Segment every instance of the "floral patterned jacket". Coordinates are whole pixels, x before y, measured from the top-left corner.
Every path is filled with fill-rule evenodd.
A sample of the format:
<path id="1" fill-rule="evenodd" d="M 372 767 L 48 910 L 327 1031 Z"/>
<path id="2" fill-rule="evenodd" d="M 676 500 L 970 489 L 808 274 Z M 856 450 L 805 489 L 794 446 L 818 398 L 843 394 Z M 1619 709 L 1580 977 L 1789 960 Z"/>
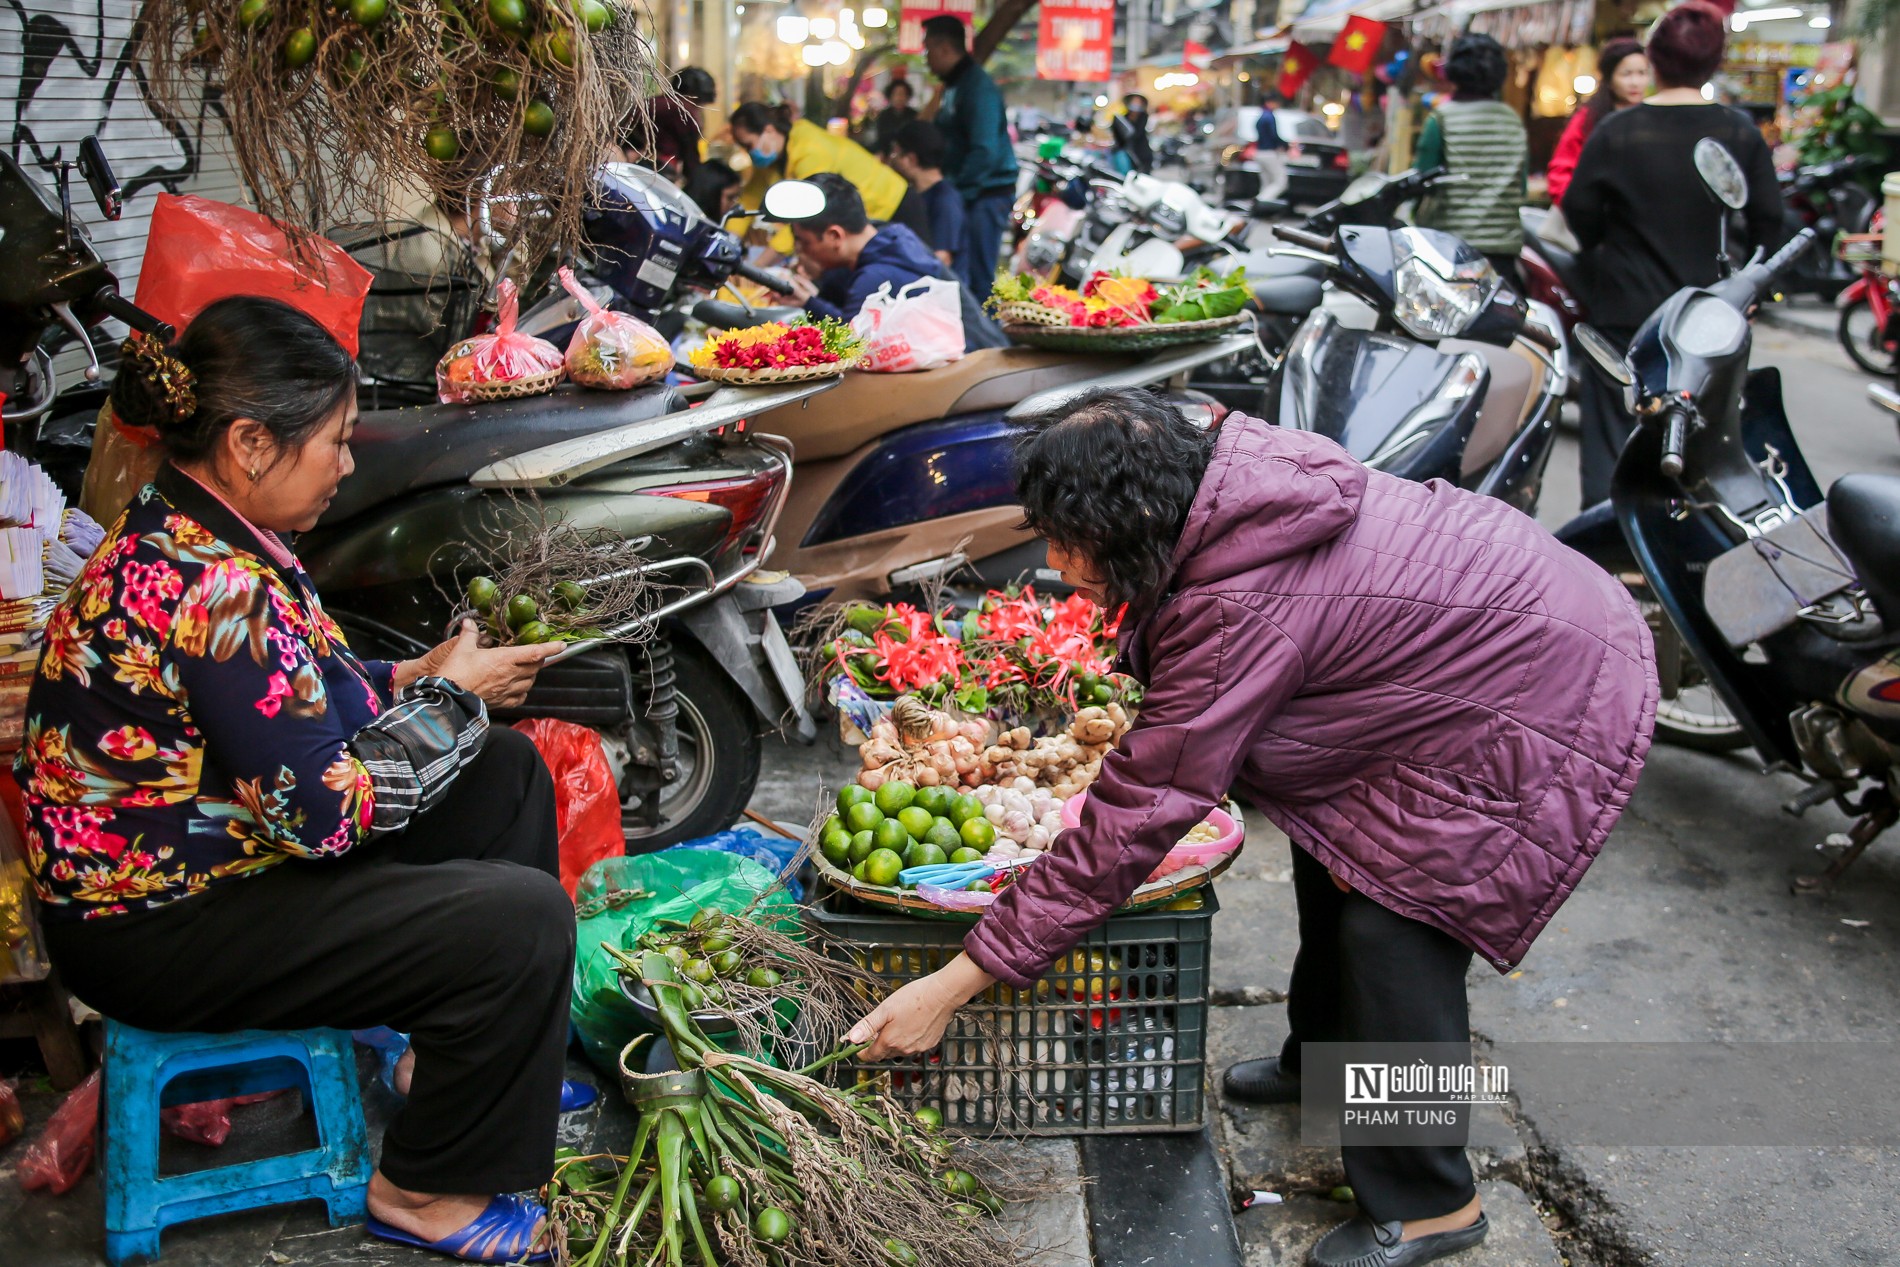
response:
<path id="1" fill-rule="evenodd" d="M 46 919 L 111 916 L 197 895 L 222 881 L 253 875 L 292 858 L 332 858 L 406 822 L 441 786 L 419 793 L 415 772 L 429 766 L 443 785 L 479 747 L 487 722 L 480 702 L 437 678 L 410 687 L 411 708 L 387 711 L 395 696 L 393 663 L 358 660 L 321 606 L 311 581 L 285 550 L 282 563 L 243 520 L 190 477 L 167 465 L 124 511 L 49 620 L 37 675 L 28 696 L 25 742 L 14 768 L 26 805 L 28 860 Z M 420 743 L 404 741 L 377 723 L 407 713 L 428 733 Z"/>

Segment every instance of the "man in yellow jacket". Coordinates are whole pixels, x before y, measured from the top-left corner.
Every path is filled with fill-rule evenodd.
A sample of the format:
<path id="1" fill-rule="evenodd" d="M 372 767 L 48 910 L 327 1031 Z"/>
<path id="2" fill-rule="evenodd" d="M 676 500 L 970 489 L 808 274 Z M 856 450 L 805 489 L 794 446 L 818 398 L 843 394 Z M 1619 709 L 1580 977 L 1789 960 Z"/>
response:
<path id="1" fill-rule="evenodd" d="M 836 173 L 857 188 L 871 220 L 904 224 L 929 242 L 928 212 L 905 180 L 864 148 L 846 137 L 835 136 L 810 120 L 792 118 L 789 106 L 771 107 L 759 102 L 746 102 L 731 114 L 730 128 L 734 141 L 749 152 L 754 166 L 740 199 L 747 208 L 758 210 L 766 189 L 781 179 L 804 179 L 822 172 Z M 771 245 L 782 256 L 791 256 L 794 248 L 789 228 L 780 227 Z"/>

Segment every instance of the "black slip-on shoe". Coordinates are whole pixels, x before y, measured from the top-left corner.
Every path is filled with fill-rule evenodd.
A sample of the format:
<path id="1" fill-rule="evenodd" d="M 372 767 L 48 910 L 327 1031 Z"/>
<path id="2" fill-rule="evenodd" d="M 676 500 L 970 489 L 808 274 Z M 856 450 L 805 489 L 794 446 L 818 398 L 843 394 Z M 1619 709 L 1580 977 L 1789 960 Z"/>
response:
<path id="1" fill-rule="evenodd" d="M 1314 1245 L 1307 1258 L 1308 1267 L 1414 1267 L 1472 1248 L 1484 1240 L 1488 1232 L 1488 1218 L 1482 1212 L 1471 1226 L 1402 1241 L 1402 1222 L 1377 1223 L 1363 1215 L 1334 1227 Z"/>
<path id="2" fill-rule="evenodd" d="M 1273 1056 L 1239 1062 L 1229 1068 L 1223 1076 L 1223 1090 L 1229 1098 L 1254 1104 L 1298 1103 L 1301 1097 L 1299 1076 L 1282 1071 L 1280 1057 Z"/>

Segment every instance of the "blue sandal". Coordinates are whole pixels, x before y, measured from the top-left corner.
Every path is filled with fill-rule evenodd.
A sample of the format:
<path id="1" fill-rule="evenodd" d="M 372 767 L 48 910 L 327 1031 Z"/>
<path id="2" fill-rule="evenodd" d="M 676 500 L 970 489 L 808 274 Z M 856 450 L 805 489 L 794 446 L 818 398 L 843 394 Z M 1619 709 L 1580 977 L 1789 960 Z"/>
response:
<path id="1" fill-rule="evenodd" d="M 379 1052 L 381 1081 L 392 1094 L 397 1094 L 393 1085 L 396 1066 L 410 1045 L 408 1035 L 384 1026 L 372 1029 L 353 1031 L 353 1039 Z M 564 1114 L 589 1108 L 600 1099 L 600 1091 L 590 1084 L 572 1080 L 563 1080 L 559 1111 Z"/>
<path id="2" fill-rule="evenodd" d="M 432 1242 L 369 1217 L 366 1227 L 370 1235 L 388 1242 L 428 1250 L 470 1262 L 499 1264 L 551 1262 L 553 1254 L 544 1248 L 522 1256 L 533 1243 L 548 1214 L 538 1203 L 516 1193 L 494 1196 L 479 1216 L 460 1230 Z"/>

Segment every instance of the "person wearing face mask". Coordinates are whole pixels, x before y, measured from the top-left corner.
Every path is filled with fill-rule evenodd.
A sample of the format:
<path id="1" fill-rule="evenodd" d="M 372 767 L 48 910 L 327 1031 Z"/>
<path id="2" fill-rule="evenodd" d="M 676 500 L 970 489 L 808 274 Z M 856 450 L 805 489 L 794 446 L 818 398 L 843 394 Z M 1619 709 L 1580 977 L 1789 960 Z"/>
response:
<path id="1" fill-rule="evenodd" d="M 1153 170 L 1153 157 L 1148 130 L 1148 100 L 1140 93 L 1130 93 L 1123 99 L 1124 112 L 1111 120 L 1111 130 L 1114 149 L 1114 162 L 1117 170 L 1126 173 L 1131 171 L 1146 175 Z"/>
<path id="2" fill-rule="evenodd" d="M 804 118 L 794 119 L 789 105 L 770 106 L 756 101 L 743 103 L 730 117 L 732 139 L 748 151 L 752 161 L 752 175 L 741 195 L 741 203 L 752 210 L 760 209 L 766 189 L 781 179 L 805 180 L 819 173 L 835 173 L 856 187 L 868 216 L 873 220 L 904 224 L 921 237 L 929 235 L 928 213 L 921 200 L 903 178 L 854 141 L 834 134 Z M 779 257 L 790 257 L 795 247 L 789 230 L 781 228 L 770 244 Z"/>

